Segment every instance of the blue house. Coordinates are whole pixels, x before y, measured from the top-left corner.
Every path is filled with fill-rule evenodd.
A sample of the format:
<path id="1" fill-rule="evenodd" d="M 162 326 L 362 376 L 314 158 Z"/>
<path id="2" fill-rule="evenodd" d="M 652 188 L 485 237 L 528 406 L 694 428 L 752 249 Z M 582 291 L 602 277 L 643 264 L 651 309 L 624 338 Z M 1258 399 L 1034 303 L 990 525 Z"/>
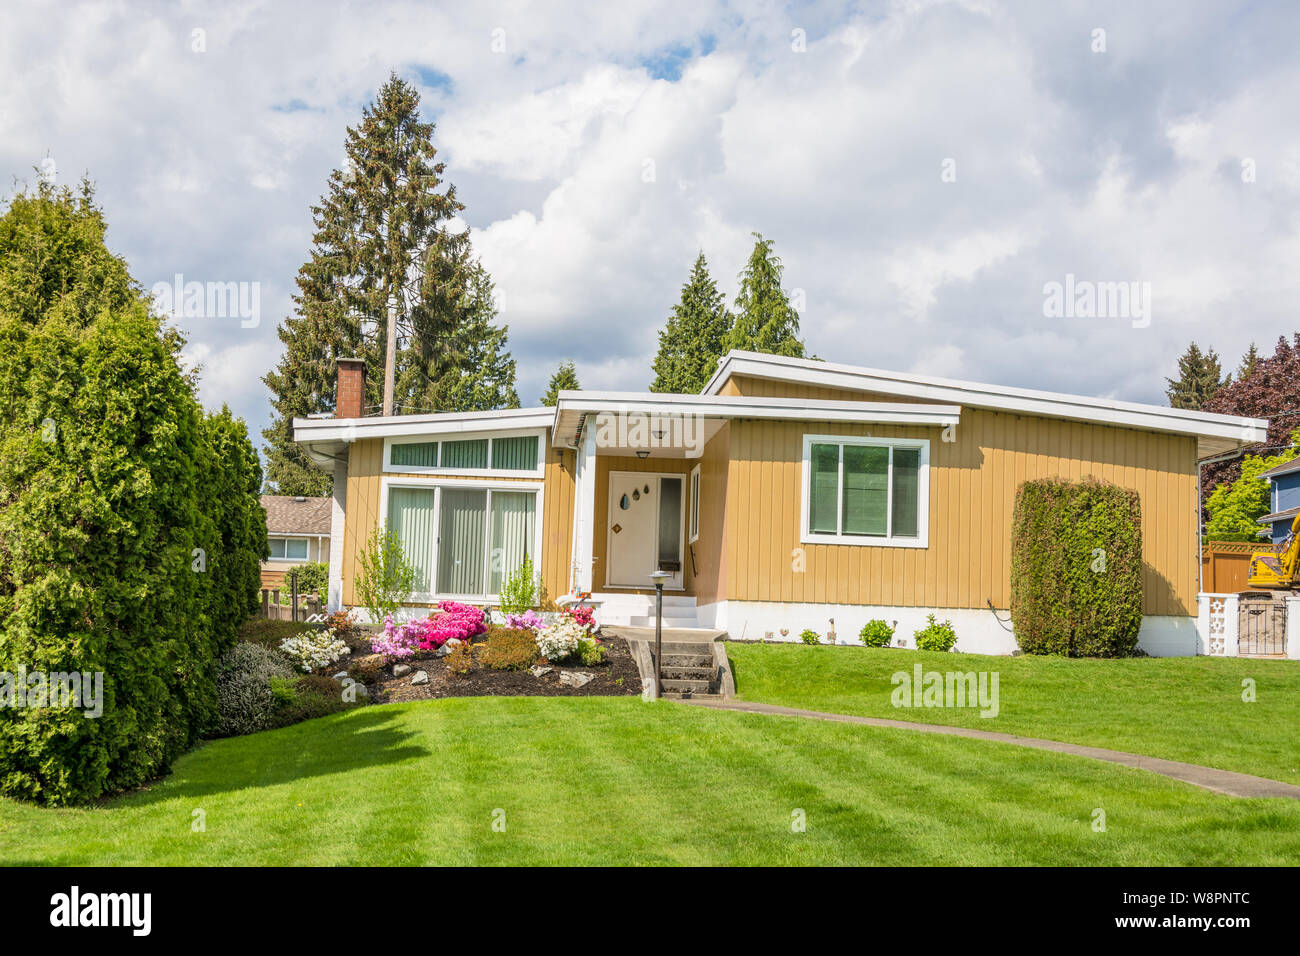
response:
<path id="1" fill-rule="evenodd" d="M 1270 481 L 1270 513 L 1260 518 L 1260 523 L 1266 526 L 1260 533 L 1261 537 L 1268 536 L 1273 544 L 1281 543 L 1289 532 L 1296 515 L 1300 510 L 1300 457 L 1274 467 L 1259 476 Z"/>

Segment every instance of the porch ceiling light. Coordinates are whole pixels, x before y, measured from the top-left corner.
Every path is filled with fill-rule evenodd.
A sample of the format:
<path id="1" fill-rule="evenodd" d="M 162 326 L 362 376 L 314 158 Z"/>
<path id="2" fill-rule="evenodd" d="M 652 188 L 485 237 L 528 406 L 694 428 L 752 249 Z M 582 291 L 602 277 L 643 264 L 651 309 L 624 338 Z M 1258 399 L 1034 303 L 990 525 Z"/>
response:
<path id="1" fill-rule="evenodd" d="M 639 449 L 635 451 L 638 458 L 643 460 L 649 457 L 650 451 L 647 449 Z"/>

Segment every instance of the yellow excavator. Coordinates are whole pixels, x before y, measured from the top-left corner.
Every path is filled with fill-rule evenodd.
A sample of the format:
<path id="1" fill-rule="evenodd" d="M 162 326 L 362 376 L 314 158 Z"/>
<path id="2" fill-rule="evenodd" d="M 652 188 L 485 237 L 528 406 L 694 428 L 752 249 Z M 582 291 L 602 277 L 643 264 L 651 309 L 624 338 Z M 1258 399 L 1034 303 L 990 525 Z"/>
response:
<path id="1" fill-rule="evenodd" d="M 1276 550 L 1253 552 L 1250 559 L 1248 583 L 1249 587 L 1263 593 L 1242 592 L 1242 597 L 1273 597 L 1271 591 L 1290 591 L 1300 588 L 1300 513 L 1297 513 L 1287 536 Z"/>

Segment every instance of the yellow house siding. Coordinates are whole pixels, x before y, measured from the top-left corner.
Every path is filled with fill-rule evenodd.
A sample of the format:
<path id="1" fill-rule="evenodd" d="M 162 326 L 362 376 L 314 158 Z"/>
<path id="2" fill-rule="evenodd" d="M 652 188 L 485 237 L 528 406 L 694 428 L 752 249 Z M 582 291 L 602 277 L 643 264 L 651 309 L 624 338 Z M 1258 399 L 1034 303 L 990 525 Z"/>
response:
<path id="1" fill-rule="evenodd" d="M 708 442 L 698 463 L 701 469 L 700 474 L 699 537 L 691 547 L 695 558 L 695 592 L 698 604 L 714 603 L 725 598 L 727 506 L 727 496 L 730 454 L 730 425 L 724 424 L 718 433 Z"/>
<path id="2" fill-rule="evenodd" d="M 1194 438 L 965 408 L 953 442 L 942 442 L 940 428 L 742 421 L 731 423 L 727 502 L 728 530 L 726 596 L 739 600 L 983 608 L 987 599 L 1004 610 L 1009 604 L 1010 538 L 1016 488 L 1026 479 L 1053 476 L 1076 478 L 1092 475 L 1138 491 L 1142 508 L 1145 606 L 1146 614 L 1193 615 L 1196 583 L 1196 470 Z M 930 440 L 929 545 L 926 549 L 801 543 L 802 440 L 804 433 L 926 438 Z"/>
<path id="3" fill-rule="evenodd" d="M 574 474 L 576 455 L 575 451 L 549 448 L 546 455 L 541 573 L 542 582 L 552 600 L 569 592 L 575 492 Z"/>

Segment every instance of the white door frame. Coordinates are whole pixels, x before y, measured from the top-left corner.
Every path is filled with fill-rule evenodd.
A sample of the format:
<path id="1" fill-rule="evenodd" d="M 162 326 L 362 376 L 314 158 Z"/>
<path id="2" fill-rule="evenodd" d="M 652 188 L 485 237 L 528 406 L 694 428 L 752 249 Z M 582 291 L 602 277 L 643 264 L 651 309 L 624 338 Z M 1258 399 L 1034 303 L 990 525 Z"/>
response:
<path id="1" fill-rule="evenodd" d="M 647 589 L 654 587 L 647 574 L 646 585 L 616 585 L 609 582 L 610 569 L 613 565 L 612 556 L 615 536 L 611 528 L 616 520 L 614 515 L 615 497 L 612 490 L 615 477 L 633 477 L 659 480 L 666 478 L 680 480 L 682 488 L 682 497 L 679 512 L 680 529 L 679 534 L 679 569 L 677 583 L 666 583 L 664 590 L 669 591 L 685 591 L 685 520 L 687 507 L 688 475 L 677 472 L 661 472 L 617 471 L 608 471 L 607 489 L 607 516 L 605 566 L 606 589 L 624 590 Z M 659 509 L 662 503 L 661 490 L 657 497 L 654 527 L 655 539 L 653 552 L 656 557 L 651 571 L 657 570 L 658 561 Z"/>

